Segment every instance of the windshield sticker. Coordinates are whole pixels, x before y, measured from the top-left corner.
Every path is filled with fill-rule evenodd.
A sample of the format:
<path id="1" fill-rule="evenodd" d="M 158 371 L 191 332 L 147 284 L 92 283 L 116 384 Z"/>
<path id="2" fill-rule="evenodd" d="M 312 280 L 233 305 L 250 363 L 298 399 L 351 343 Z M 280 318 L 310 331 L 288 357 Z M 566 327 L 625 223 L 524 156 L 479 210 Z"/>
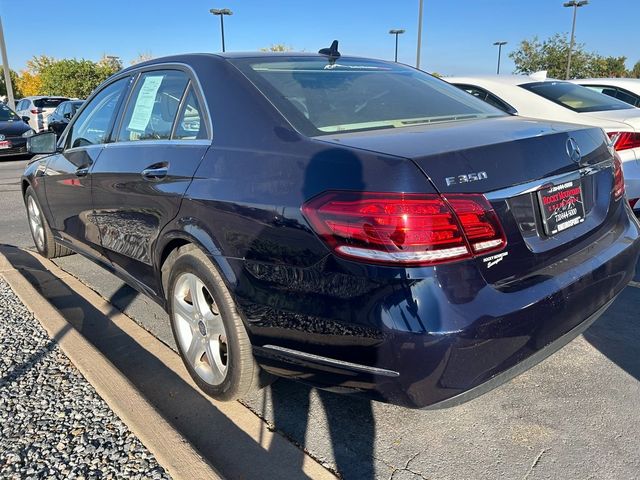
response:
<path id="1" fill-rule="evenodd" d="M 163 75 L 158 76 L 146 76 L 138 94 L 133 112 L 128 126 L 128 130 L 141 132 L 145 132 L 149 123 L 153 109 L 157 93 L 164 77 Z"/>

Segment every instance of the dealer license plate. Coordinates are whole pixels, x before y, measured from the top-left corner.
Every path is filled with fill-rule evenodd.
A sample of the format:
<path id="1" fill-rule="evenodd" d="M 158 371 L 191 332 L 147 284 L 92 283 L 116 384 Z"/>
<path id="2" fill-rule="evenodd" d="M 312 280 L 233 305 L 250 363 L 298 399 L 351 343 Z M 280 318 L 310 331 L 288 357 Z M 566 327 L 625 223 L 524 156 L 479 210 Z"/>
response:
<path id="1" fill-rule="evenodd" d="M 581 184 L 579 179 L 552 186 L 538 192 L 538 196 L 541 208 L 545 233 L 550 236 L 558 233 L 581 223 L 584 221 L 585 214 Z"/>

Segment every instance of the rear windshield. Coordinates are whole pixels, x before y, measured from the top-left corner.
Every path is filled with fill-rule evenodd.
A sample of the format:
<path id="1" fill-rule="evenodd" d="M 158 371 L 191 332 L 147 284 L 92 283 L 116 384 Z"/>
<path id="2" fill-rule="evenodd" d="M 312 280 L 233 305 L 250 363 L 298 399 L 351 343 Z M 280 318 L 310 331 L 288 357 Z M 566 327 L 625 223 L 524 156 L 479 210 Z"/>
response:
<path id="1" fill-rule="evenodd" d="M 0 121 L 11 121 L 20 120 L 20 117 L 19 117 L 7 106 L 3 104 L 0 104 Z"/>
<path id="2" fill-rule="evenodd" d="M 322 57 L 277 57 L 263 58 L 235 59 L 231 60 L 279 110 L 298 131 L 310 136 L 341 132 L 396 128 L 425 124 L 502 116 L 504 113 L 444 82 L 420 71 L 397 64 L 371 60 L 339 58 L 333 63 Z"/>
<path id="3" fill-rule="evenodd" d="M 43 98 L 41 99 L 35 99 L 33 102 L 36 108 L 55 108 L 61 103 L 70 99 L 64 98 Z"/>
<path id="4" fill-rule="evenodd" d="M 521 87 L 563 106 L 577 112 L 587 112 L 606 111 L 628 109 L 635 108 L 628 104 L 603 94 L 594 91 L 579 85 L 567 82 L 538 82 L 521 85 Z"/>

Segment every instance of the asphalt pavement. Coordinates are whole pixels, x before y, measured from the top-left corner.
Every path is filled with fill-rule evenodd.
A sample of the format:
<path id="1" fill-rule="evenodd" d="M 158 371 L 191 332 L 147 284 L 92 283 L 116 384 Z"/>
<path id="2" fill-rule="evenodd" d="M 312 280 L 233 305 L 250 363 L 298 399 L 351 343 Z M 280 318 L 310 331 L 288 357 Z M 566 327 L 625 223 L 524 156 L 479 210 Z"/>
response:
<path id="1" fill-rule="evenodd" d="M 629 286 L 609 310 L 583 335 L 542 363 L 503 386 L 469 403 L 447 410 L 415 411 L 316 390 L 284 379 L 242 402 L 301 448 L 299 460 L 303 461 L 304 450 L 347 479 L 477 479 L 518 478 L 522 479 L 565 478 L 640 479 L 640 418 L 637 407 L 640 397 L 640 287 Z M 173 347 L 167 316 L 160 308 L 110 274 L 77 255 L 56 260 L 60 267 L 78 278 L 168 345 Z M 0 163 L 0 203 L 6 210 L 0 217 L 0 242 L 29 247 L 31 242 L 16 178 L 22 168 L 20 164 Z"/>

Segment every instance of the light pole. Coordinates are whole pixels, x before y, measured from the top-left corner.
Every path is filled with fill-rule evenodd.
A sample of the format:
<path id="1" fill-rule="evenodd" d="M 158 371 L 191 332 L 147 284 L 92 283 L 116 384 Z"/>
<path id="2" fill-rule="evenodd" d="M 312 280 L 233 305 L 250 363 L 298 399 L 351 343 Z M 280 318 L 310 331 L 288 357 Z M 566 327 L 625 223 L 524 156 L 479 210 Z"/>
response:
<path id="1" fill-rule="evenodd" d="M 15 110 L 15 102 L 13 92 L 13 88 L 11 80 L 10 71 L 7 54 L 6 47 L 1 19 L 0 17 L 0 52 L 1 52 L 3 68 L 4 72 L 5 84 L 7 92 L 7 102 L 9 107 L 13 110 Z"/>
<path id="2" fill-rule="evenodd" d="M 573 0 L 564 3 L 563 6 L 568 8 L 573 7 L 573 19 L 569 50 L 567 64 L 565 79 L 569 80 L 572 52 L 574 45 L 574 39 L 577 9 L 588 4 L 588 0 L 582 0 L 578 1 Z"/>
<path id="3" fill-rule="evenodd" d="M 389 34 L 395 35 L 395 52 L 394 61 L 397 62 L 398 60 L 398 38 L 399 34 L 401 34 L 405 33 L 405 29 L 391 29 L 393 30 L 389 30 Z"/>
<path id="4" fill-rule="evenodd" d="M 423 0 L 419 0 L 418 28 L 417 39 L 416 67 L 418 69 L 420 69 L 421 43 L 422 39 L 422 34 L 423 12 Z"/>
<path id="5" fill-rule="evenodd" d="M 210 9 L 210 13 L 214 15 L 220 16 L 221 29 L 222 45 L 222 52 L 225 52 L 225 43 L 224 26 L 223 17 L 226 15 L 232 15 L 233 13 L 230 9 L 224 8 L 226 9 Z"/>
<path id="6" fill-rule="evenodd" d="M 494 46 L 498 46 L 498 52 L 497 69 L 497 73 L 499 76 L 500 70 L 501 52 L 502 46 L 508 43 L 509 42 L 503 41 L 498 41 L 493 43 Z"/>

